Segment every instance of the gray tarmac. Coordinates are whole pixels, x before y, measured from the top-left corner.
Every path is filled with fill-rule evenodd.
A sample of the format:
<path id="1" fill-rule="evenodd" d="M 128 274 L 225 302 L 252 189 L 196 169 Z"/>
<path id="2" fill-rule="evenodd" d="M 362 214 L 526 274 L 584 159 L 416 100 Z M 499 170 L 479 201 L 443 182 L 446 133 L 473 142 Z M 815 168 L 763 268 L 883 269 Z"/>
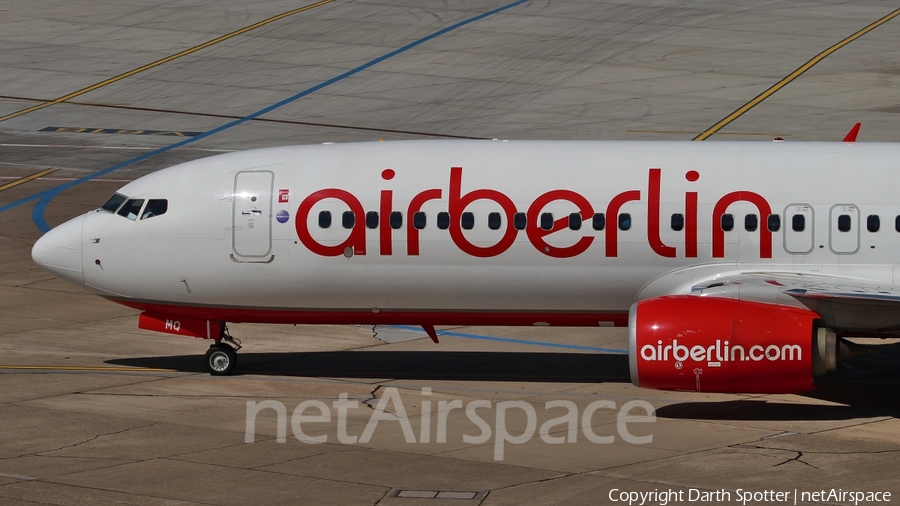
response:
<path id="1" fill-rule="evenodd" d="M 0 203 L 0 505 L 163 505 L 374 504 L 407 506 L 467 504 L 628 504 L 626 493 L 657 492 L 643 504 L 742 503 L 746 492 L 755 493 L 746 504 L 801 504 L 854 504 L 827 492 L 888 492 L 900 498 L 900 345 L 888 344 L 882 353 L 851 360 L 804 395 L 723 395 L 657 392 L 633 388 L 628 377 L 624 329 L 454 327 L 436 346 L 422 333 L 395 327 L 231 325 L 232 333 L 243 340 L 239 375 L 211 378 L 202 367 L 206 342 L 137 330 L 137 312 L 88 295 L 39 269 L 29 260 L 41 218 L 52 226 L 96 207 L 125 182 L 173 164 L 225 151 L 287 144 L 431 138 L 588 139 L 692 139 L 829 47 L 889 14 L 899 6 L 885 1 L 529 1 L 455 28 L 343 78 L 335 78 L 436 32 L 508 4 L 496 1 L 335 1 L 307 9 L 50 106 L 10 116 L 306 4 L 294 2 L 9 2 L 0 5 Z M 840 140 L 856 121 L 863 123 L 860 141 L 900 141 L 900 17 L 886 22 L 835 52 L 707 140 Z M 124 167 L 58 193 L 35 221 L 32 201 L 6 208 L 43 191 L 125 161 Z M 259 117 L 169 151 L 155 152 L 327 82 L 324 87 Z M 276 408 L 261 409 L 248 431 L 248 415 L 263 403 L 284 409 L 282 433 Z M 655 419 L 639 407 L 621 412 L 632 400 L 652 405 Z M 465 405 L 485 421 L 490 437 L 465 413 Z M 12 187 L 5 186 L 49 168 L 55 171 Z M 501 420 L 512 441 L 498 443 Z M 574 409 L 574 425 L 556 419 L 568 411 Z M 342 397 L 357 407 L 338 410 Z"/>

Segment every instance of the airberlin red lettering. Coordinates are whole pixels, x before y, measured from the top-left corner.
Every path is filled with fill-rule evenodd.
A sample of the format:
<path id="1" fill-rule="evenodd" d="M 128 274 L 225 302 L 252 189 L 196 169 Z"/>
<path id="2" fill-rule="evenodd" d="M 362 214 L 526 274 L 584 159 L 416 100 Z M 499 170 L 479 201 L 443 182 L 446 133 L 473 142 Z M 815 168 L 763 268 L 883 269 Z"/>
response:
<path id="1" fill-rule="evenodd" d="M 514 225 L 514 217 L 518 210 L 510 197 L 498 190 L 483 188 L 463 192 L 463 167 L 452 167 L 450 171 L 449 191 L 447 195 L 450 220 L 448 231 L 453 242 L 461 251 L 476 257 L 493 257 L 502 254 L 514 244 L 519 231 Z M 296 214 L 295 225 L 299 240 L 311 251 L 322 256 L 339 256 L 351 249 L 354 255 L 366 255 L 366 213 L 358 198 L 346 190 L 330 188 L 313 192 L 301 202 Z M 525 232 L 532 246 L 545 255 L 556 258 L 570 258 L 584 253 L 595 240 L 595 235 L 585 234 L 569 246 L 555 246 L 548 243 L 545 237 L 569 227 L 569 214 L 556 219 L 548 230 L 540 227 L 540 215 L 548 204 L 558 201 L 569 202 L 576 207 L 582 220 L 589 222 L 597 212 L 588 199 L 573 190 L 555 189 L 538 196 L 527 209 Z M 661 238 L 661 168 L 650 168 L 648 175 L 648 189 L 645 193 L 637 189 L 625 191 L 613 197 L 603 211 L 610 221 L 604 228 L 605 257 L 618 257 L 618 227 L 616 222 L 622 207 L 630 202 L 640 201 L 643 195 L 647 195 L 647 243 L 658 256 L 676 258 L 676 248 L 663 242 Z M 313 238 L 308 225 L 310 212 L 316 204 L 328 198 L 342 201 L 356 217 L 345 241 L 331 246 L 322 244 Z M 506 228 L 494 244 L 473 244 L 466 236 L 461 225 L 461 217 L 470 205 L 479 200 L 492 201 L 502 209 Z M 725 258 L 725 232 L 719 224 L 729 205 L 741 201 L 753 204 L 764 222 L 772 210 L 765 198 L 755 192 L 735 191 L 720 198 L 715 204 L 712 215 L 712 258 Z M 423 190 L 411 199 L 406 213 L 406 255 L 419 255 L 419 229 L 415 228 L 413 217 L 427 201 L 443 199 L 444 191 L 439 188 Z M 684 257 L 698 257 L 698 193 L 689 191 L 684 195 Z M 395 230 L 390 225 L 390 215 L 394 210 L 392 190 L 382 190 L 380 194 L 378 236 L 380 255 L 392 255 Z M 772 233 L 764 226 L 758 228 L 761 258 L 772 258 Z M 700 173 L 690 170 L 684 177 L 689 182 L 697 182 Z M 388 181 L 394 178 L 395 170 L 387 169 L 382 172 L 382 179 Z"/>

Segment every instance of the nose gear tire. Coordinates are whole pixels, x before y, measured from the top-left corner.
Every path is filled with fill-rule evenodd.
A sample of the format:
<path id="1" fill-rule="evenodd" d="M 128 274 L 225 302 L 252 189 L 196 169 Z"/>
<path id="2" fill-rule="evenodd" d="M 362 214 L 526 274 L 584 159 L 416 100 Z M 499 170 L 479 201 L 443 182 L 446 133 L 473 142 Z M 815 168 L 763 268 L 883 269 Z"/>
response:
<path id="1" fill-rule="evenodd" d="M 205 355 L 206 367 L 210 374 L 222 376 L 230 374 L 235 368 L 237 361 L 237 356 L 235 350 L 230 346 L 222 344 L 216 344 L 211 346 Z"/>

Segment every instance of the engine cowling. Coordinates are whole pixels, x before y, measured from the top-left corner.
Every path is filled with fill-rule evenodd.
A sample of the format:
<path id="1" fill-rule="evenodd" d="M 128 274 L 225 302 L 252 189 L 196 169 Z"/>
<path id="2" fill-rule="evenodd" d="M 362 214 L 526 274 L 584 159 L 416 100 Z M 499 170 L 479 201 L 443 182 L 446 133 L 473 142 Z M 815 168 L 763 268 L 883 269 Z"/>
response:
<path id="1" fill-rule="evenodd" d="M 829 348 L 826 342 L 834 343 L 834 334 L 815 327 L 816 313 L 804 308 L 731 299 L 685 295 L 663 297 L 641 301 L 631 307 L 629 318 L 629 356 L 632 382 L 637 386 L 650 389 L 728 393 L 797 393 L 812 389 L 814 366 L 818 372 L 833 368 L 833 357 L 823 357 Z"/>

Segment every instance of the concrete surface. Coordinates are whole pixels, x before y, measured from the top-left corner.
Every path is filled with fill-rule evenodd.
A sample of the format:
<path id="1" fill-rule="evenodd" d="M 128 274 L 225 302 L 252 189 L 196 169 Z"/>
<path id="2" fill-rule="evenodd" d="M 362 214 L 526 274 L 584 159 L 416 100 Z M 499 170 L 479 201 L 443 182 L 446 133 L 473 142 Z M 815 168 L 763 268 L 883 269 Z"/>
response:
<path id="1" fill-rule="evenodd" d="M 900 388 L 897 345 L 848 363 L 806 395 L 750 396 L 652 392 L 630 386 L 625 356 L 540 346 L 544 342 L 624 349 L 627 337 L 622 329 L 464 328 L 457 332 L 530 340 L 534 346 L 444 336 L 437 346 L 420 333 L 384 328 L 380 340 L 366 327 L 233 325 L 232 332 L 244 340 L 239 375 L 216 379 L 203 372 L 204 342 L 140 331 L 133 311 L 88 295 L 40 270 L 30 262 L 30 246 L 40 235 L 29 203 L 0 212 L 0 503 L 5 505 L 374 504 L 407 506 L 453 504 L 608 504 L 625 492 L 681 491 L 730 492 L 715 502 L 739 502 L 736 492 L 845 490 L 900 494 Z M 51 226 L 96 207 L 125 182 L 168 165 L 226 150 L 296 143 L 444 137 L 586 139 L 691 139 L 828 47 L 897 8 L 883 1 L 786 2 L 541 1 L 531 1 L 447 33 L 252 121 L 66 190 L 51 202 L 44 217 Z M 174 135 L 139 135 L 134 131 L 202 132 L 296 94 L 443 28 L 504 5 L 503 1 L 335 1 L 273 23 L 53 106 L 0 122 L 0 186 L 53 166 L 59 171 L 0 192 L 0 207 L 185 138 Z M 13 2 L 0 5 L 0 116 L 42 103 L 302 5 L 295 2 L 76 2 Z M 900 19 L 894 19 L 841 49 L 710 139 L 838 140 L 859 120 L 862 141 L 899 141 L 900 100 Z M 521 444 L 502 444 L 503 460 L 496 460 L 496 437 L 467 443 L 481 431 L 461 408 L 446 414 L 445 441 L 439 441 L 438 407 L 475 401 L 491 404 L 476 413 L 495 430 L 499 402 L 521 401 L 535 408 L 536 430 L 566 410 L 544 408 L 549 401 L 570 401 L 579 414 L 575 430 L 560 422 Z M 301 428 L 308 437 L 327 436 L 326 442 L 314 445 L 295 438 L 290 415 L 302 401 L 322 401 L 329 409 L 343 394 L 358 405 L 347 412 L 346 433 L 359 438 L 384 397 L 396 395 L 368 442 L 342 443 L 335 408 L 329 422 L 305 421 Z M 657 420 L 625 425 L 635 437 L 653 436 L 647 443 L 628 443 L 618 428 L 618 409 L 633 399 L 651 403 Z M 267 408 L 256 416 L 254 442 L 246 443 L 247 403 L 268 400 L 286 406 L 286 441 L 279 444 L 276 411 Z M 512 436 L 528 429 L 526 411 L 506 404 L 505 425 Z M 594 401 L 616 404 L 596 411 L 587 425 L 592 435 L 615 437 L 610 444 L 589 442 L 580 416 Z M 417 443 L 410 441 L 395 417 L 402 405 Z M 118 134 L 86 133 L 99 128 L 124 131 Z"/>

